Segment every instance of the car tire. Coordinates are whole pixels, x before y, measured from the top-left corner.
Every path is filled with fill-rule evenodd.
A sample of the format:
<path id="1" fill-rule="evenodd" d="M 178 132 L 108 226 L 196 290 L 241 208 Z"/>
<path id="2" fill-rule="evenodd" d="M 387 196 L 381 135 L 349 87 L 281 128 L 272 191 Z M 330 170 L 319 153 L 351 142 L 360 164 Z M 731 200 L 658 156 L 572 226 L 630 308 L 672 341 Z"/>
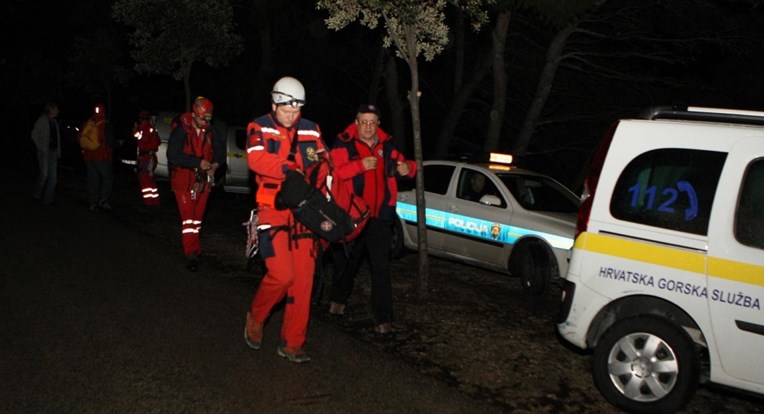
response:
<path id="1" fill-rule="evenodd" d="M 550 264 L 549 256 L 545 251 L 545 247 L 532 243 L 525 243 L 517 247 L 518 250 L 514 250 L 512 257 L 515 266 L 511 267 L 511 273 L 519 276 L 522 288 L 525 293 L 531 296 L 540 296 L 546 292 L 551 280 L 550 271 Z"/>
<path id="2" fill-rule="evenodd" d="M 391 236 L 391 248 L 390 255 L 391 259 L 396 259 L 402 256 L 404 252 L 404 248 L 403 233 L 404 230 L 400 218 L 396 216 L 392 227 Z"/>
<path id="3" fill-rule="evenodd" d="M 665 319 L 653 316 L 641 316 L 625 319 L 617 322 L 606 331 L 594 351 L 592 368 L 595 385 L 608 402 L 624 411 L 636 413 L 645 412 L 669 413 L 678 411 L 692 398 L 698 386 L 700 365 L 696 346 L 688 334 L 680 327 L 673 324 Z"/>

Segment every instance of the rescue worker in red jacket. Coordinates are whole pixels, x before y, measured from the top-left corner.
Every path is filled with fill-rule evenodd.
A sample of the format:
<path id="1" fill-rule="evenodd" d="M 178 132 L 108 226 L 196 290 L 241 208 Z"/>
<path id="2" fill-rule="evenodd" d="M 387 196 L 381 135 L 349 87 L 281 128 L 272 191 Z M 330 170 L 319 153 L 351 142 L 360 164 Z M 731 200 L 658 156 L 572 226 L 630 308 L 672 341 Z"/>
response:
<path id="1" fill-rule="evenodd" d="M 139 184 L 141 191 L 141 195 L 145 205 L 150 208 L 158 207 L 160 203 L 159 192 L 153 175 L 157 164 L 157 152 L 161 143 L 160 137 L 151 121 L 150 113 L 144 109 L 139 112 L 139 120 L 135 127 L 133 134 L 137 141 L 137 163 Z"/>
<path id="2" fill-rule="evenodd" d="M 365 257 L 369 258 L 371 278 L 371 299 L 374 321 L 374 332 L 379 339 L 388 339 L 392 336 L 393 306 L 390 266 L 390 254 L 393 222 L 396 218 L 397 177 L 415 177 L 417 163 L 406 159 L 396 147 L 391 137 L 379 127 L 380 113 L 376 105 L 366 104 L 358 108 L 356 118 L 337 139 L 330 154 L 334 168 L 333 173 L 334 179 L 342 180 L 353 187 L 355 194 L 365 200 L 371 212 L 371 217 L 365 228 L 351 244 L 349 259 L 345 260 L 345 249 L 333 248 L 335 264 L 339 270 L 334 276 L 331 292 L 329 313 L 335 317 L 343 316 L 346 303 L 352 291 L 356 275 Z"/>
<path id="3" fill-rule="evenodd" d="M 94 149 L 81 149 L 87 172 L 86 184 L 90 211 L 104 210 L 108 211 L 112 210 L 110 202 L 114 183 L 113 160 L 113 152 L 119 145 L 112 128 L 111 124 L 106 118 L 105 106 L 99 103 L 94 106 L 92 115 L 85 122 L 95 124 L 98 132 L 98 147 Z M 85 130 L 85 124 L 77 138 L 82 140 L 82 135 Z"/>
<path id="4" fill-rule="evenodd" d="M 167 158 L 171 168 L 171 186 L 175 195 L 181 219 L 181 227 L 183 251 L 187 261 L 187 268 L 191 271 L 196 271 L 199 266 L 199 256 L 201 252 L 200 237 L 202 222 L 216 171 L 225 161 L 225 142 L 210 123 L 213 115 L 213 104 L 209 99 L 200 96 L 195 99 L 190 112 L 181 115 L 177 125 L 171 132 L 168 143 Z"/>
<path id="5" fill-rule="evenodd" d="M 253 298 L 246 320 L 244 338 L 249 348 L 260 349 L 263 337 L 263 327 L 274 306 L 286 297 L 286 302 L 278 355 L 296 363 L 309 362 L 310 358 L 303 349 L 308 323 L 315 262 L 318 249 L 317 237 L 304 226 L 296 221 L 290 210 L 277 208 L 277 195 L 287 174 L 293 174 L 297 171 L 303 172 L 319 159 L 319 154 L 325 150 L 319 126 L 315 123 L 301 117 L 301 109 L 305 102 L 305 91 L 303 86 L 296 78 L 284 77 L 276 82 L 271 93 L 271 112 L 250 122 L 247 128 L 248 138 L 248 166 L 254 172 L 257 185 L 256 201 L 258 210 L 259 247 L 267 270 Z M 319 180 L 326 179 L 326 171 L 320 176 Z"/>

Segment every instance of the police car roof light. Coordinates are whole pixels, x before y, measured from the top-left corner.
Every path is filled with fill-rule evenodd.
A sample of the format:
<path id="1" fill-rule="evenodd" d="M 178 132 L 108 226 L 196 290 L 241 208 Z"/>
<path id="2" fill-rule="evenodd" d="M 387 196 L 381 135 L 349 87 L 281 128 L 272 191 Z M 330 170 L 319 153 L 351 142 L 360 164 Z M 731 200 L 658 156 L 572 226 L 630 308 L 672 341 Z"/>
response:
<path id="1" fill-rule="evenodd" d="M 490 153 L 489 161 L 493 163 L 510 164 L 512 164 L 513 160 L 513 156 L 511 154 L 497 153 L 491 152 L 493 153 Z"/>

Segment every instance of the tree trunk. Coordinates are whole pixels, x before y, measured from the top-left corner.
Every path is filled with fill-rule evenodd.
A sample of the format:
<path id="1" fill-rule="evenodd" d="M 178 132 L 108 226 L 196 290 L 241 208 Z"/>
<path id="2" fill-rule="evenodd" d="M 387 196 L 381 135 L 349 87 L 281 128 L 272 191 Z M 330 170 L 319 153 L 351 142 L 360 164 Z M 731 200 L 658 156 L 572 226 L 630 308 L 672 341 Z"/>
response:
<path id="1" fill-rule="evenodd" d="M 433 149 L 433 155 L 437 157 L 443 157 L 449 154 L 449 150 L 454 136 L 454 131 L 457 127 L 460 121 L 460 117 L 465 111 L 468 101 L 485 76 L 491 65 L 491 53 L 482 53 L 474 67 L 469 79 L 465 82 L 460 68 L 464 66 L 460 61 L 465 59 L 458 57 L 464 55 L 464 43 L 460 46 L 460 42 L 456 42 L 455 49 L 457 60 L 455 63 L 454 88 L 454 93 L 448 115 L 444 118 L 437 140 Z"/>
<path id="2" fill-rule="evenodd" d="M 415 30 L 412 25 L 405 26 L 407 52 L 406 59 L 410 69 L 411 87 L 408 96 L 411 111 L 413 128 L 414 156 L 417 163 L 416 185 L 418 248 L 418 264 L 416 292 L 416 296 L 419 301 L 427 301 L 429 294 L 429 273 L 427 236 L 425 222 L 426 218 L 425 214 L 424 181 L 421 130 L 419 99 L 420 98 Z"/>
<path id="3" fill-rule="evenodd" d="M 442 122 L 442 126 L 434 150 L 435 157 L 442 157 L 448 154 L 450 145 L 453 139 L 454 132 L 459 122 L 464 109 L 472 95 L 491 67 L 492 57 L 491 53 L 486 52 L 480 56 L 472 71 L 471 75 L 467 82 L 463 83 L 453 97 L 448 114 Z"/>
<path id="4" fill-rule="evenodd" d="M 540 118 L 543 109 L 548 99 L 557 70 L 560 65 L 562 52 L 569 37 L 574 31 L 578 23 L 574 23 L 564 28 L 557 33 L 550 43 L 546 56 L 546 61 L 537 84 L 533 98 L 526 115 L 521 131 L 512 146 L 512 153 L 518 156 L 525 155 Z"/>
<path id="5" fill-rule="evenodd" d="M 492 33 L 492 61 L 494 90 L 492 108 L 489 115 L 489 119 L 486 137 L 484 144 L 484 152 L 490 152 L 496 150 L 498 145 L 504 119 L 507 96 L 507 75 L 505 61 L 505 49 L 507 34 L 511 17 L 511 13 L 508 9 L 498 14 L 496 24 Z"/>
<path id="6" fill-rule="evenodd" d="M 395 142 L 398 148 L 406 154 L 409 154 L 408 150 L 411 149 L 407 142 L 406 124 L 404 114 L 404 104 L 399 89 L 398 69 L 396 63 L 395 57 L 386 52 L 385 55 L 385 90 L 390 112 L 391 131 Z"/>

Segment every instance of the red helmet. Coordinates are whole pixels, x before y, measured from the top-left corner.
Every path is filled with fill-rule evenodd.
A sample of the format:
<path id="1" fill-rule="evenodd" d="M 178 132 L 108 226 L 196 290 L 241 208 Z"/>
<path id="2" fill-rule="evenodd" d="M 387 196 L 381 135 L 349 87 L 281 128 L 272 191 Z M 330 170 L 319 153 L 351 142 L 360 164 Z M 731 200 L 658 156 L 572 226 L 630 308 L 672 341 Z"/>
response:
<path id="1" fill-rule="evenodd" d="M 143 120 L 148 119 L 150 118 L 150 114 L 148 110 L 140 110 L 139 115 L 139 119 Z"/>
<path id="2" fill-rule="evenodd" d="M 208 122 L 212 119 L 213 111 L 213 105 L 211 101 L 205 97 L 199 96 L 195 100 L 192 106 L 192 112 L 199 118 L 203 120 Z"/>

